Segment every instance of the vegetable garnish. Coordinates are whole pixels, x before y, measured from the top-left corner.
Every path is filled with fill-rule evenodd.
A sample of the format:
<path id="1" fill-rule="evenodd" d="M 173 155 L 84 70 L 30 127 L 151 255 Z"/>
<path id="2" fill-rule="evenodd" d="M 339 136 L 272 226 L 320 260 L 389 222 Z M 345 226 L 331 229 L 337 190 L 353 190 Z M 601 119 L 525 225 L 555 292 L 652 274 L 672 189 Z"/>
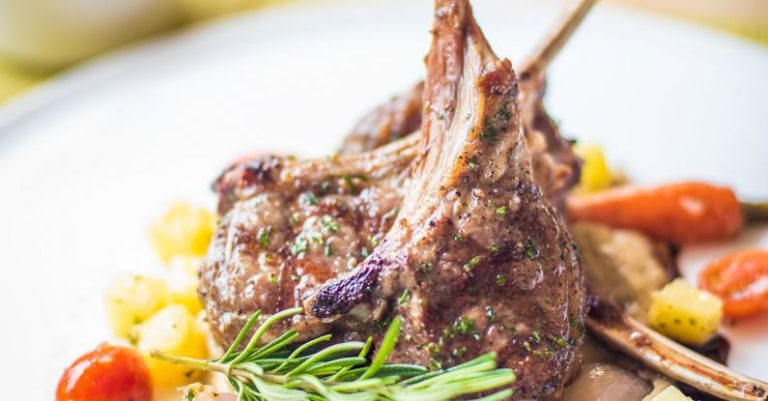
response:
<path id="1" fill-rule="evenodd" d="M 449 400 L 460 396 L 490 391 L 514 382 L 516 378 L 513 369 L 496 369 L 495 353 L 489 353 L 450 369 L 430 371 L 421 366 L 408 364 L 385 364 L 395 346 L 402 322 L 399 316 L 392 320 L 375 355 L 368 357 L 374 341 L 370 337 L 366 342 L 352 341 L 320 346 L 332 339 L 329 334 L 300 343 L 295 343 L 298 332 L 289 330 L 263 346 L 256 345 L 271 326 L 280 321 L 303 313 L 301 307 L 282 311 L 268 318 L 258 327 L 242 351 L 236 351 L 261 315 L 258 311 L 250 318 L 233 343 L 221 358 L 210 360 L 173 356 L 153 351 L 153 357 L 206 371 L 218 372 L 226 375 L 232 388 L 238 393 L 238 400 L 374 401 L 379 400 L 407 401 L 426 400 Z M 514 390 L 506 389 L 478 399 L 484 401 L 502 400 L 511 396 Z"/>
<path id="2" fill-rule="evenodd" d="M 715 296 L 692 286 L 682 279 L 676 279 L 652 295 L 652 302 L 648 312 L 648 322 L 654 329 L 671 338 L 686 344 L 697 345 L 702 345 L 715 335 L 720 325 L 723 313 L 721 300 Z"/>
<path id="3" fill-rule="evenodd" d="M 152 385 L 149 371 L 140 354 L 132 348 L 110 345 L 105 343 L 80 357 L 67 368 L 59 381 L 56 392 L 56 401 L 113 401 L 118 400 L 151 401 L 152 397 Z"/>
<path id="4" fill-rule="evenodd" d="M 757 223 L 764 222 L 768 221 L 768 202 L 742 202 L 741 205 L 747 223 Z"/>
<path id="5" fill-rule="evenodd" d="M 583 162 L 579 181 L 577 189 L 584 194 L 603 190 L 611 186 L 614 179 L 613 174 L 608 166 L 605 156 L 602 150 L 598 145 L 592 144 L 583 144 L 579 143 L 573 146 L 573 150 Z"/>
<path id="6" fill-rule="evenodd" d="M 735 318 L 751 316 L 768 310 L 768 251 L 760 250 L 745 250 L 734 253 L 707 266 L 699 275 L 699 286 L 709 292 L 721 298 L 724 303 L 724 314 L 729 317 Z"/>
<path id="7" fill-rule="evenodd" d="M 683 182 L 651 188 L 621 187 L 604 191 L 591 195 L 569 197 L 567 207 L 568 217 L 575 221 L 593 221 L 616 227 L 634 229 L 679 244 L 683 244 L 724 239 L 736 234 L 742 227 L 744 219 L 741 207 L 735 195 L 730 189 L 697 182 Z"/>

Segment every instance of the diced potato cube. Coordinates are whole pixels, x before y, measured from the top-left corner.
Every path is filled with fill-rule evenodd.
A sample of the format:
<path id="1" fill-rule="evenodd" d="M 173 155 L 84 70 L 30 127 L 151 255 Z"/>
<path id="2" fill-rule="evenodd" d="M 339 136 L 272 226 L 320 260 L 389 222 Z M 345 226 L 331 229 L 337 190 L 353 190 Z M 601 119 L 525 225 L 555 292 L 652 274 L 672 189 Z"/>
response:
<path id="1" fill-rule="evenodd" d="M 671 338 L 688 344 L 697 345 L 703 344 L 715 334 L 721 322 L 722 316 L 722 301 L 715 296 L 693 287 L 681 279 L 676 279 L 660 290 L 654 293 L 648 315 L 648 321 L 653 328 Z"/>
<path id="2" fill-rule="evenodd" d="M 684 395 L 680 390 L 673 386 L 669 386 L 661 392 L 653 397 L 650 401 L 692 401 L 692 399 Z"/>
<path id="3" fill-rule="evenodd" d="M 202 305 L 198 296 L 197 290 L 199 285 L 198 272 L 198 266 L 201 259 L 186 257 L 174 257 L 170 262 L 168 284 L 167 282 L 170 298 L 170 302 L 174 304 L 180 304 L 185 306 L 194 316 L 202 310 Z"/>
<path id="4" fill-rule="evenodd" d="M 613 176 L 607 164 L 603 151 L 598 145 L 590 144 L 578 144 L 573 147 L 575 152 L 583 161 L 580 179 L 578 187 L 582 192 L 593 192 L 610 187 L 613 180 Z"/>
<path id="5" fill-rule="evenodd" d="M 152 378 L 156 386 L 161 387 L 181 386 L 201 379 L 202 373 L 189 367 L 159 360 L 148 356 L 152 351 L 156 351 L 177 356 L 184 356 L 196 358 L 207 358 L 208 354 L 206 334 L 199 321 L 182 305 L 171 305 L 156 313 L 139 327 L 138 338 L 138 349 L 145 355 Z"/>
<path id="6" fill-rule="evenodd" d="M 206 253 L 208 245 L 216 227 L 216 216 L 207 210 L 181 202 L 172 204 L 167 212 L 150 227 L 150 239 L 156 251 L 162 260 L 168 262 L 173 256 L 202 256 Z"/>
<path id="7" fill-rule="evenodd" d="M 115 278 L 109 286 L 105 295 L 105 304 L 108 321 L 113 333 L 120 337 L 128 337 L 133 327 L 143 322 L 156 312 L 168 304 L 168 291 L 165 283 L 162 279 L 139 275 L 123 275 Z"/>

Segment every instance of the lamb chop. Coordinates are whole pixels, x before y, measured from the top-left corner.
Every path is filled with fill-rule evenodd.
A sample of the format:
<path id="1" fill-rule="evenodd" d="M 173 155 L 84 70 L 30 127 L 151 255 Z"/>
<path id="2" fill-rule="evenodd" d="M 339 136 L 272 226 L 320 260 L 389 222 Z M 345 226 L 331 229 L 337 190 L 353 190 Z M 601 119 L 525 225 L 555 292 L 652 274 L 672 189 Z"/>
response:
<path id="1" fill-rule="evenodd" d="M 419 188 L 429 183 L 428 176 L 454 165 L 457 174 L 438 180 L 444 184 L 478 185 L 465 191 L 440 189 L 436 180 L 422 198 L 434 200 L 438 190 L 454 197 L 458 208 L 462 199 L 470 202 L 454 226 L 467 232 L 451 231 L 445 215 L 430 229 L 428 220 L 421 221 L 434 246 L 445 244 L 449 259 L 436 261 L 434 273 L 423 273 L 436 290 L 452 279 L 452 292 L 483 291 L 497 296 L 522 290 L 524 297 L 487 303 L 481 310 L 462 310 L 475 295 L 470 295 L 431 323 L 433 337 L 441 325 L 449 338 L 433 338 L 428 352 L 408 356 L 403 345 L 398 358 L 435 365 L 456 363 L 482 351 L 499 349 L 502 362 L 518 369 L 520 396 L 555 394 L 576 365 L 579 336 L 578 330 L 583 302 L 580 270 L 571 249 L 570 239 L 553 210 L 546 206 L 530 176 L 531 167 L 519 127 L 517 82 L 508 62 L 499 62 L 490 51 L 465 2 L 439 4 L 436 43 L 451 44 L 456 47 L 432 52 L 433 65 L 451 60 L 453 70 L 440 74 L 434 66 L 432 91 L 446 89 L 446 96 L 427 95 L 451 107 L 459 90 L 475 93 L 478 99 L 461 99 L 469 117 L 447 108 L 441 118 L 456 120 L 465 127 L 484 125 L 471 135 L 476 144 L 461 136 L 448 136 L 441 128 L 427 129 L 431 134 L 412 136 L 370 152 L 318 161 L 297 161 L 288 157 L 264 156 L 235 164 L 216 183 L 223 218 L 203 268 L 200 292 L 218 342 L 230 344 L 252 311 L 261 310 L 267 314 L 301 304 L 305 297 L 313 295 L 322 284 L 353 269 L 363 259 L 374 261 L 386 254 L 403 227 L 390 230 L 408 188 Z M 376 331 L 376 323 L 396 312 L 382 296 L 370 319 L 364 318 L 370 309 L 350 307 L 343 316 L 328 319 L 328 311 L 292 323 L 306 336 L 334 329 L 343 329 L 348 336 L 364 336 Z M 440 305 L 450 300 L 443 292 L 413 287 L 413 297 Z M 484 161 L 457 152 L 463 147 L 485 154 Z M 420 201 L 410 196 L 403 206 L 412 210 Z M 485 82 L 483 89 L 466 80 L 474 77 Z M 486 218 L 495 218 L 487 231 L 480 225 Z M 428 256 L 429 248 L 415 247 L 413 251 Z M 434 347 L 456 345 L 448 354 Z M 378 245 L 387 233 L 389 248 Z M 412 341 L 427 341 L 427 337 L 410 335 Z M 456 260 L 476 252 L 483 252 L 464 261 Z M 427 269 L 427 259 L 417 267 Z M 418 164 L 411 163 L 421 151 Z M 465 65 L 465 56 L 474 58 Z M 478 312 L 481 320 L 472 322 Z"/>
<path id="2" fill-rule="evenodd" d="M 208 257 L 200 292 L 218 340 L 225 344 L 231 341 L 254 310 L 275 311 L 281 307 L 294 306 L 292 302 L 325 280 L 348 270 L 363 258 L 390 227 L 403 196 L 410 163 L 418 152 L 419 135 L 415 134 L 394 143 L 363 154 L 343 154 L 327 160 L 298 161 L 290 157 L 267 155 L 240 160 L 226 170 L 214 184 L 214 188 L 219 194 L 219 212 L 224 218 Z M 533 58 L 527 62 L 526 76 L 542 76 L 540 72 L 583 18 L 595 0 L 582 0 L 561 21 Z M 547 163 L 533 163 L 537 177 L 548 176 L 547 170 L 539 172 Z M 260 214 L 251 216 L 256 204 L 268 204 L 274 211 L 260 205 Z M 531 136 L 532 130 L 526 130 L 533 143 L 545 143 Z M 410 102 L 420 109 L 422 100 Z M 401 106 L 389 108 L 396 115 Z M 540 109 L 540 102 L 529 102 Z M 422 96 L 420 88 L 412 94 Z M 548 160 L 547 156 L 539 155 L 539 160 Z M 422 121 L 418 110 L 417 123 Z M 524 115 L 535 114 L 523 110 Z M 278 281 L 282 277 L 287 277 L 287 281 Z M 548 117 L 542 123 L 551 122 Z"/>
<path id="3" fill-rule="evenodd" d="M 517 397 L 521 399 L 546 399 L 557 395 L 578 364 L 584 309 L 584 283 L 573 243 L 558 213 L 550 206 L 533 179 L 531 162 L 518 109 L 518 83 L 509 61 L 496 58 L 475 21 L 467 0 L 437 0 L 432 48 L 427 58 L 428 73 L 424 88 L 424 116 L 419 147 L 424 151 L 414 163 L 408 191 L 393 227 L 367 258 L 348 275 L 328 283 L 304 301 L 304 309 L 311 315 L 359 332 L 369 331 L 374 322 L 398 313 L 404 318 L 404 336 L 394 355 L 395 360 L 435 365 L 453 365 L 491 350 L 498 352 L 499 363 L 518 372 Z"/>
<path id="4" fill-rule="evenodd" d="M 348 271 L 365 258 L 392 225 L 407 186 L 409 165 L 416 155 L 416 147 L 403 146 L 408 142 L 397 142 L 363 154 L 321 160 L 299 161 L 293 158 L 269 155 L 234 164 L 213 185 L 220 195 L 219 212 L 223 216 L 210 247 L 202 270 L 199 292 L 215 337 L 220 344 L 230 344 L 253 312 L 259 310 L 268 315 L 300 304 L 303 298 L 328 280 Z M 308 336 L 329 329 L 324 323 L 313 320 L 300 323 L 302 333 Z"/>

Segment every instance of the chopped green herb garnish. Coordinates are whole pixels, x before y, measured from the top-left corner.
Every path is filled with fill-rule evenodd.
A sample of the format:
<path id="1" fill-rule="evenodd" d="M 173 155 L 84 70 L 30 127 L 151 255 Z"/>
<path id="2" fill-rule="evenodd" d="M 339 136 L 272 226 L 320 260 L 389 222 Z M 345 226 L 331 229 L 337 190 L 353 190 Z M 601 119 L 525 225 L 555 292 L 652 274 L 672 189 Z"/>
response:
<path id="1" fill-rule="evenodd" d="M 310 205 L 317 205 L 318 201 L 318 199 L 314 194 L 310 192 L 307 192 L 303 194 L 303 200 L 305 204 Z"/>
<path id="2" fill-rule="evenodd" d="M 464 335 L 469 334 L 473 332 L 475 328 L 475 321 L 466 317 L 462 317 L 456 321 L 453 326 L 457 332 Z"/>
<path id="3" fill-rule="evenodd" d="M 323 242 L 323 238 L 322 234 L 316 231 L 311 231 L 309 234 L 309 239 L 311 243 L 320 244 L 324 243 Z"/>
<path id="4" fill-rule="evenodd" d="M 423 262 L 419 264 L 418 263 L 417 269 L 423 273 L 427 273 L 431 271 L 433 266 L 432 263 L 428 262 Z"/>
<path id="5" fill-rule="evenodd" d="M 407 303 L 410 298 L 410 292 L 406 288 L 398 299 L 397 304 L 400 305 Z"/>
<path id="6" fill-rule="evenodd" d="M 355 190 L 355 186 L 353 181 L 351 177 L 347 175 L 344 175 L 342 178 L 346 185 L 349 187 L 350 191 L 354 191 Z"/>
<path id="7" fill-rule="evenodd" d="M 267 226 L 266 228 L 260 230 L 258 237 L 259 243 L 259 244 L 262 248 L 266 248 L 269 246 L 271 233 L 272 233 L 272 228 L 271 226 Z"/>
<path id="8" fill-rule="evenodd" d="M 499 251 L 499 246 L 496 244 L 492 244 L 490 248 L 490 253 L 493 257 L 494 256 L 498 255 Z"/>
<path id="9" fill-rule="evenodd" d="M 509 108 L 509 102 L 506 102 L 502 104 L 502 105 L 495 115 L 496 118 L 504 122 L 508 122 L 510 120 L 511 116 L 511 112 Z"/>
<path id="10" fill-rule="evenodd" d="M 473 156 L 474 157 L 469 158 L 467 165 L 469 169 L 474 170 L 478 168 L 479 166 L 477 158 Z"/>
<path id="11" fill-rule="evenodd" d="M 503 216 L 507 214 L 507 208 L 506 206 L 502 206 L 495 209 L 496 216 L 497 215 Z"/>
<path id="12" fill-rule="evenodd" d="M 337 232 L 339 228 L 339 224 L 338 223 L 334 218 L 329 215 L 324 215 L 320 220 L 320 225 L 325 229 L 330 232 L 335 233 Z"/>
<path id="13" fill-rule="evenodd" d="M 307 239 L 304 235 L 298 235 L 295 239 L 294 243 L 291 246 L 290 251 L 292 255 L 296 256 L 306 252 L 308 248 L 309 243 Z"/>
<path id="14" fill-rule="evenodd" d="M 373 323 L 374 328 L 378 331 L 382 331 L 386 329 L 390 325 L 391 321 L 391 320 L 384 319 L 380 319 L 378 320 L 374 320 Z"/>
<path id="15" fill-rule="evenodd" d="M 495 318 L 495 313 L 493 307 L 490 305 L 489 305 L 485 307 L 485 315 L 488 320 L 488 322 L 493 322 Z"/>
<path id="16" fill-rule="evenodd" d="M 526 351 L 531 352 L 532 350 L 531 344 L 527 341 L 524 341 L 522 345 L 523 345 L 523 347 Z"/>
<path id="17" fill-rule="evenodd" d="M 476 256 L 472 258 L 464 265 L 464 270 L 469 271 L 476 267 L 481 260 L 481 256 Z"/>
<path id="18" fill-rule="evenodd" d="M 369 236 L 368 239 L 368 243 L 369 243 L 371 247 L 376 247 L 379 243 L 378 239 L 377 239 L 373 236 Z"/>
<path id="19" fill-rule="evenodd" d="M 525 252 L 529 259 L 534 259 L 539 256 L 539 251 L 535 243 L 532 239 L 529 238 L 526 242 L 525 248 Z"/>
<path id="20" fill-rule="evenodd" d="M 496 281 L 497 285 L 502 286 L 503 286 L 506 284 L 507 280 L 506 276 L 502 274 L 497 274 L 496 279 Z"/>
<path id="21" fill-rule="evenodd" d="M 495 141 L 498 139 L 498 134 L 496 130 L 493 126 L 493 122 L 487 117 L 484 121 L 483 127 L 479 134 L 479 135 L 482 140 Z"/>
<path id="22" fill-rule="evenodd" d="M 432 355 L 439 354 L 441 350 L 440 346 L 437 343 L 433 342 L 429 342 L 425 347 L 426 351 Z"/>
<path id="23" fill-rule="evenodd" d="M 330 192 L 331 186 L 331 185 L 329 182 L 325 181 L 321 183 L 321 192 L 324 194 Z"/>
<path id="24" fill-rule="evenodd" d="M 543 357 L 550 357 L 555 354 L 554 353 L 554 352 L 548 348 L 543 349 L 545 350 L 536 350 L 532 351 L 532 354 L 536 356 Z"/>

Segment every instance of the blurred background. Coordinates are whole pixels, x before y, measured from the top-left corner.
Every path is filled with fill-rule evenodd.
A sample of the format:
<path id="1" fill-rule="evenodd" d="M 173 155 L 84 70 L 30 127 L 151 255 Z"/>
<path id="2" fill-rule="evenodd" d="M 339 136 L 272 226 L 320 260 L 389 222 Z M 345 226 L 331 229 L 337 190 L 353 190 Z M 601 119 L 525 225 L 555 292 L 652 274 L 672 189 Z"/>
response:
<path id="1" fill-rule="evenodd" d="M 7 102 L 19 94 L 67 69 L 113 48 L 157 33 L 207 21 L 232 13 L 267 7 L 271 4 L 313 0 L 0 0 L 0 104 Z M 704 25 L 768 46 L 768 0 L 603 0 L 611 3 Z"/>

